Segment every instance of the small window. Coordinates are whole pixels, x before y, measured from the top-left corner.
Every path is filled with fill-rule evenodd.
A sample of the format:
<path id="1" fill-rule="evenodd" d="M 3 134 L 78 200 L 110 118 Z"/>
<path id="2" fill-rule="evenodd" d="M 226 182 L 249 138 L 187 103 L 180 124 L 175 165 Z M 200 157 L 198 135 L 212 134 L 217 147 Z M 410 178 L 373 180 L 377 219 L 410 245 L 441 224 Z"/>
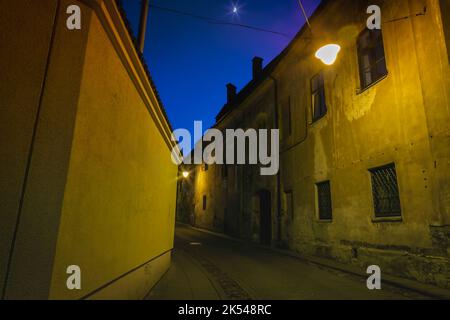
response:
<path id="1" fill-rule="evenodd" d="M 375 215 L 377 218 L 390 217 L 397 217 L 401 216 L 401 210 L 397 177 L 395 164 L 390 164 L 388 165 L 370 170 L 372 183 L 373 201 L 374 205 Z"/>
<path id="2" fill-rule="evenodd" d="M 291 103 L 291 99 L 289 98 L 287 102 L 283 107 L 283 119 L 282 121 L 283 127 L 282 129 L 283 137 L 286 138 L 290 137 L 292 133 L 292 114 Z"/>
<path id="3" fill-rule="evenodd" d="M 326 181 L 321 183 L 316 184 L 317 190 L 317 199 L 319 218 L 321 220 L 332 220 L 332 209 L 331 192 L 330 181 Z"/>
<path id="4" fill-rule="evenodd" d="M 209 168 L 208 164 L 205 163 L 204 166 L 204 171 L 208 171 Z"/>
<path id="5" fill-rule="evenodd" d="M 286 206 L 286 215 L 292 220 L 294 220 L 294 205 L 293 192 L 291 191 L 287 191 L 285 192 Z"/>
<path id="6" fill-rule="evenodd" d="M 325 95 L 325 88 L 324 81 L 323 72 L 321 72 L 315 76 L 311 80 L 311 85 L 312 107 L 312 121 L 316 121 L 320 119 L 326 115 L 327 111 Z"/>
<path id="7" fill-rule="evenodd" d="M 382 33 L 381 30 L 371 30 L 367 29 L 362 32 L 358 39 L 357 48 L 358 46 L 358 52 L 359 68 L 361 89 L 365 89 L 382 78 L 387 75 L 387 70 L 385 56 Z"/>
<path id="8" fill-rule="evenodd" d="M 207 204 L 207 198 L 205 194 L 203 197 L 203 205 L 202 203 L 203 207 L 203 210 L 206 210 Z"/>
<path id="9" fill-rule="evenodd" d="M 222 164 L 222 178 L 227 178 L 228 176 L 228 168 L 227 164 Z"/>
<path id="10" fill-rule="evenodd" d="M 444 34 L 446 43 L 448 58 L 449 64 L 450 62 L 450 1 L 448 0 L 440 0 L 441 16 L 444 29 Z"/>

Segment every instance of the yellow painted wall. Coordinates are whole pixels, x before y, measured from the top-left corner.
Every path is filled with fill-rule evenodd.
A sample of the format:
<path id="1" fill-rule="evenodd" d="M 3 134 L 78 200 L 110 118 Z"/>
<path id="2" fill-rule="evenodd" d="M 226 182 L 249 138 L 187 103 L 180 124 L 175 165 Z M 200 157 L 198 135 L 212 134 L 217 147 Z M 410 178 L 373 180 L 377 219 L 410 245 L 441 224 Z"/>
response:
<path id="1" fill-rule="evenodd" d="M 20 208 L 21 199 L 36 118 L 40 103 L 40 96 L 45 74 L 56 7 L 56 1 L 45 1 L 44 3 L 0 0 L 0 7 L 1 16 L 0 23 L 0 71 L 0 145 L 2 146 L 0 154 L 0 254 L 0 288 L 3 288 L 9 256 L 13 240 L 13 236 Z"/>
<path id="2" fill-rule="evenodd" d="M 94 15 L 90 26 L 70 163 L 66 186 L 52 283 L 51 298 L 80 298 L 148 261 L 172 249 L 174 228 L 177 167 L 170 161 L 170 152 L 133 83 L 112 45 L 98 18 Z M 65 285 L 67 265 L 79 265 L 82 271 L 83 287 L 81 291 L 69 292 Z"/>
<path id="3" fill-rule="evenodd" d="M 443 151 L 449 147 L 442 141 L 448 141 L 448 131 L 440 130 L 440 136 L 433 135 L 434 125 L 430 127 L 430 113 L 427 109 L 429 105 L 434 105 L 433 119 L 448 130 L 449 116 L 445 89 L 440 83 L 449 81 L 442 56 L 433 58 L 433 51 L 439 52 L 444 46 L 441 38 L 421 46 L 417 44 L 426 39 L 426 34 L 440 28 L 433 20 L 439 14 L 430 5 L 427 17 L 383 26 L 383 32 L 388 71 L 388 77 L 362 93 L 358 93 L 358 76 L 355 37 L 347 37 L 349 29 L 356 36 L 365 25 L 359 24 L 349 24 L 347 20 L 339 21 L 332 18 L 337 7 L 330 6 L 316 23 L 315 30 L 324 34 L 334 34 L 334 39 L 344 47 L 335 66 L 324 69 L 328 112 L 326 117 L 313 124 L 309 115 L 308 140 L 296 149 L 283 155 L 283 178 L 285 185 L 295 187 L 297 194 L 297 211 L 310 216 L 312 227 L 298 223 L 296 232 L 310 241 L 328 242 L 332 239 L 350 239 L 375 243 L 405 245 L 413 247 L 430 246 L 429 224 L 442 223 L 440 213 L 436 212 L 433 197 L 442 190 L 432 188 L 435 175 L 434 155 L 431 149 L 432 139 L 441 139 Z M 390 163 L 396 162 L 403 211 L 401 223 L 374 223 L 372 197 L 368 169 Z M 301 119 L 305 107 L 310 111 L 309 79 L 323 67 L 313 56 L 298 59 L 294 51 L 286 59 L 278 74 L 281 81 L 281 97 L 291 95 L 294 100 L 294 118 Z M 314 202 L 314 183 L 331 179 L 335 222 L 329 224 L 317 223 Z M 420 11 L 420 7 L 414 6 L 410 9 L 408 1 L 398 1 L 384 7 L 384 19 L 394 18 L 403 13 Z M 304 122 L 296 121 L 294 142 L 304 137 Z M 429 81 L 423 78 L 427 73 L 430 77 Z M 431 91 L 428 96 L 424 96 L 427 90 Z M 289 173 L 295 171 L 300 173 L 295 175 Z M 439 69 L 431 70 L 440 65 Z"/>
<path id="4" fill-rule="evenodd" d="M 1 77 L 0 99 L 2 143 L 4 147 L 1 160 L 1 218 L 0 285 L 5 299 L 41 299 L 114 298 L 133 299 L 142 298 L 169 266 L 174 229 L 177 169 L 170 158 L 170 129 L 114 2 L 110 0 L 41 0 L 38 7 L 26 0 L 1 1 L 2 17 Z M 80 5 L 82 14 L 82 30 L 71 31 L 66 28 L 67 7 L 72 4 Z M 66 286 L 66 270 L 69 265 L 81 266 L 82 291 L 69 291 Z M 3 287 L 6 265 L 10 266 L 7 281 Z"/>
<path id="5" fill-rule="evenodd" d="M 427 1 L 428 9 L 425 16 L 383 25 L 383 33 L 388 73 L 386 78 L 363 92 L 359 89 L 356 37 L 364 27 L 364 12 L 357 6 L 339 16 L 335 16 L 340 7 L 353 8 L 348 0 L 329 5 L 312 24 L 317 34 L 340 44 L 342 51 L 335 66 L 325 67 L 312 55 L 314 48 L 320 47 L 321 41 L 314 41 L 306 48 L 299 43 L 282 62 L 275 75 L 280 79 L 280 97 L 291 96 L 293 100 L 294 136 L 284 143 L 287 147 L 307 137 L 305 142 L 282 155 L 282 172 L 283 188 L 294 191 L 294 222 L 283 227 L 283 232 L 293 235 L 288 243 L 290 248 L 303 253 L 330 256 L 348 262 L 354 259 L 351 249 L 358 251 L 357 264 L 377 263 L 386 271 L 449 287 L 446 276 L 450 273 L 445 237 L 439 240 L 434 233 L 440 227 L 445 236 L 449 208 L 448 202 L 450 129 L 449 70 L 437 1 Z M 396 165 L 402 211 L 401 220 L 375 219 L 369 169 L 392 163 Z M 328 114 L 319 121 L 312 123 L 309 81 L 320 69 L 324 69 Z M 333 222 L 319 222 L 316 205 L 315 184 L 325 180 L 331 180 Z M 414 1 L 391 1 L 382 8 L 384 21 L 422 11 L 423 7 Z M 421 261 L 418 255 L 413 258 L 415 251 L 439 257 Z M 403 252 L 413 253 L 408 259 L 401 258 Z M 308 114 L 307 132 L 304 120 L 305 108 Z M 301 55 L 301 52 L 312 52 L 309 56 Z M 439 34 L 435 38 L 428 34 Z"/>

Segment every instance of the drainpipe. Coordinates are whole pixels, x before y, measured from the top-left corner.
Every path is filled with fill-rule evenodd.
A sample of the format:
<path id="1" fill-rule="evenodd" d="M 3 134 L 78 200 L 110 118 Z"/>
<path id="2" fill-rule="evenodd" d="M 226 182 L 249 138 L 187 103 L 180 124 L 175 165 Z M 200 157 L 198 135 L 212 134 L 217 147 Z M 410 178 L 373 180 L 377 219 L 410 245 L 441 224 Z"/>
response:
<path id="1" fill-rule="evenodd" d="M 281 224 L 282 220 L 281 213 L 281 158 L 280 160 L 280 169 L 277 174 L 277 182 L 276 180 L 277 186 L 277 241 L 281 243 Z M 275 129 L 279 129 L 279 119 L 278 96 L 278 81 L 274 76 L 270 75 L 269 74 L 269 78 L 273 80 L 274 84 L 274 115 Z"/>
<path id="2" fill-rule="evenodd" d="M 149 0 L 142 0 L 141 12 L 140 19 L 139 27 L 138 40 L 138 47 L 140 52 L 142 53 L 144 52 L 145 38 L 146 31 L 147 27 L 148 14 L 149 10 Z"/>

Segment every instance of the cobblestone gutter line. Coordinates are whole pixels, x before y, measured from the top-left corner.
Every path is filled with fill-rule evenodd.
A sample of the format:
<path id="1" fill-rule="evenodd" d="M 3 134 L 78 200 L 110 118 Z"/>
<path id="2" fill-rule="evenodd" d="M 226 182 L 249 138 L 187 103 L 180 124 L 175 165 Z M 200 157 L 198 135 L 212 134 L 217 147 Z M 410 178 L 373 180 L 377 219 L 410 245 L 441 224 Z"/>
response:
<path id="1" fill-rule="evenodd" d="M 220 286 L 226 296 L 225 299 L 230 300 L 253 300 L 250 294 L 245 290 L 233 279 L 229 276 L 215 264 L 209 260 L 191 250 L 187 249 L 185 246 L 182 250 L 198 262 L 199 264 L 206 272 L 212 279 L 212 280 Z"/>

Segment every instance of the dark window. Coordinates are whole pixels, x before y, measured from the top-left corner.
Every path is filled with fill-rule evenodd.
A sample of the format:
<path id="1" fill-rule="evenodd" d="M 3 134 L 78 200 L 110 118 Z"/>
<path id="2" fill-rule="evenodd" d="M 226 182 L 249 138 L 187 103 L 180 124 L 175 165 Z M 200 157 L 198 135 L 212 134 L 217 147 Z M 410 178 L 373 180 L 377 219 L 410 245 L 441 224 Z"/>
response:
<path id="1" fill-rule="evenodd" d="M 319 219 L 322 220 L 332 220 L 332 209 L 331 192 L 330 181 L 324 181 L 326 182 L 319 183 L 316 185 L 317 189 L 317 199 L 318 203 Z"/>
<path id="2" fill-rule="evenodd" d="M 448 0 L 440 0 L 441 15 L 444 29 L 444 34 L 447 48 L 448 60 L 450 64 L 450 1 Z"/>
<path id="3" fill-rule="evenodd" d="M 327 111 L 325 95 L 325 89 L 323 73 L 321 72 L 315 76 L 311 80 L 311 84 L 312 106 L 312 121 L 316 121 L 326 115 Z"/>
<path id="4" fill-rule="evenodd" d="M 285 192 L 286 206 L 286 214 L 292 221 L 294 218 L 294 205 L 293 192 L 291 191 L 287 191 Z"/>
<path id="5" fill-rule="evenodd" d="M 208 164 L 205 163 L 204 166 L 204 171 L 208 171 L 209 168 Z"/>
<path id="6" fill-rule="evenodd" d="M 283 109 L 283 137 L 286 138 L 292 135 L 292 114 L 291 103 L 291 99 L 289 98 Z"/>
<path id="7" fill-rule="evenodd" d="M 373 169 L 370 170 L 371 174 L 374 208 L 376 217 L 396 217 L 401 216 L 401 209 L 395 164 L 389 164 L 389 165 Z"/>
<path id="8" fill-rule="evenodd" d="M 358 49 L 359 68 L 360 74 L 361 89 L 364 89 L 387 75 L 387 70 L 385 56 L 382 33 L 381 30 L 371 30 L 367 29 L 359 36 L 357 45 Z"/>
<path id="9" fill-rule="evenodd" d="M 223 164 L 222 167 L 222 176 L 223 178 L 227 178 L 228 176 L 228 168 L 226 164 Z"/>
<path id="10" fill-rule="evenodd" d="M 207 204 L 207 198 L 205 194 L 203 197 L 203 205 L 202 203 L 203 207 L 203 210 L 206 210 Z"/>

